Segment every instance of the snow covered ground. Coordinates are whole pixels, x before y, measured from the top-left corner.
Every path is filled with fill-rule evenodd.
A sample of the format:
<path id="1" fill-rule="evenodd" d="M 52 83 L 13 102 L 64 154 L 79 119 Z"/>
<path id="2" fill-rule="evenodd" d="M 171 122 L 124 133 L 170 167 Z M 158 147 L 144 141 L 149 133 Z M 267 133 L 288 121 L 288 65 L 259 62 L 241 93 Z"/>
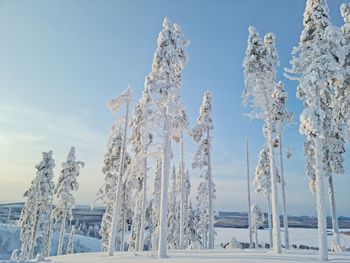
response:
<path id="1" fill-rule="evenodd" d="M 10 259 L 12 252 L 20 247 L 19 232 L 19 228 L 13 225 L 0 224 L 0 260 Z M 74 253 L 89 252 L 97 252 L 101 251 L 100 243 L 98 239 L 88 237 L 79 235 L 75 235 L 74 244 Z M 51 245 L 51 255 L 55 255 L 57 250 L 58 240 L 58 233 L 54 233 L 53 238 Z M 64 245 L 64 252 L 67 245 L 69 237 L 70 236 L 66 235 Z"/>
<path id="2" fill-rule="evenodd" d="M 180 250 L 169 252 L 169 259 L 160 259 L 154 254 L 147 252 L 139 253 L 132 255 L 126 252 L 121 252 L 115 253 L 115 256 L 109 258 L 105 253 L 75 254 L 66 256 L 50 257 L 51 261 L 55 263 L 98 263 L 110 263 L 114 262 L 133 263 L 148 263 L 157 261 L 171 263 L 177 262 L 186 263 L 229 263 L 276 263 L 315 262 L 319 262 L 317 252 L 315 251 L 303 251 L 299 250 L 295 251 L 289 251 L 288 253 L 280 255 L 274 255 L 268 250 L 254 250 L 214 249 L 216 250 L 199 251 L 201 250 L 189 251 Z M 332 263 L 350 263 L 350 252 L 344 252 L 338 254 L 330 253 L 330 258 Z"/>
<path id="3" fill-rule="evenodd" d="M 216 228 L 217 235 L 215 241 L 216 251 L 174 251 L 169 253 L 170 258 L 168 262 L 221 262 L 295 262 L 299 261 L 314 262 L 318 262 L 317 251 L 307 250 L 291 250 L 286 254 L 279 256 L 272 255 L 270 250 L 244 250 L 220 249 L 220 244 L 229 242 L 234 235 L 239 242 L 248 242 L 248 233 L 247 229 L 230 228 Z M 149 252 L 138 253 L 134 255 L 127 253 L 116 253 L 116 257 L 106 257 L 104 253 L 86 253 L 87 252 L 95 252 L 100 251 L 100 245 L 99 240 L 77 235 L 75 242 L 75 253 L 84 252 L 85 253 L 55 257 L 51 257 L 52 262 L 82 262 L 86 263 L 93 262 L 115 262 L 118 260 L 122 262 L 153 262 L 157 256 Z M 17 227 L 8 225 L 0 224 L 0 260 L 9 259 L 11 252 L 19 246 L 19 232 Z M 300 245 L 313 246 L 317 247 L 317 229 L 295 228 L 290 228 L 290 238 L 291 244 Z M 331 253 L 332 262 L 350 262 L 350 252 L 344 252 L 340 254 L 335 254 Z M 268 243 L 268 229 L 263 230 L 259 230 L 259 242 Z M 342 245 L 350 249 L 350 236 L 342 234 Z M 57 237 L 55 237 L 52 244 L 54 252 L 56 250 L 57 244 Z M 331 237 L 329 234 L 328 239 L 330 245 Z M 342 232 L 350 230 L 341 229 Z M 283 231 L 282 233 L 282 241 L 283 239 Z"/>

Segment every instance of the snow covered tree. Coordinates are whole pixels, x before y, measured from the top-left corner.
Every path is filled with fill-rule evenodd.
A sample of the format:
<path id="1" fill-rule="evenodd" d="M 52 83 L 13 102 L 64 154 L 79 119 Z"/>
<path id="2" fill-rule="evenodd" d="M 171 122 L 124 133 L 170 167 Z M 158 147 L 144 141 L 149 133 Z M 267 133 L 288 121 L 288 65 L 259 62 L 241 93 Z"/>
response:
<path id="1" fill-rule="evenodd" d="M 69 240 L 67 245 L 66 254 L 73 254 L 74 252 L 74 246 L 75 230 L 75 226 L 72 226 L 70 234 Z"/>
<path id="2" fill-rule="evenodd" d="M 170 167 L 171 155 L 171 139 L 176 132 L 176 123 L 181 104 L 179 93 L 181 84 L 181 73 L 187 63 L 187 56 L 184 50 L 189 43 L 184 38 L 180 28 L 177 24 L 172 25 L 167 17 L 163 23 L 163 29 L 159 34 L 157 41 L 157 49 L 154 55 L 151 73 L 145 78 L 145 90 L 149 91 L 151 100 L 152 116 L 152 126 L 160 136 L 162 164 L 161 190 L 160 209 L 159 239 L 158 254 L 161 258 L 166 257 L 167 253 L 167 219 L 168 197 L 168 191 Z"/>
<path id="3" fill-rule="evenodd" d="M 111 130 L 111 134 L 107 144 L 107 150 L 105 154 L 104 165 L 102 170 L 105 176 L 105 182 L 98 191 L 96 200 L 95 201 L 95 205 L 102 205 L 106 207 L 106 209 L 102 219 L 100 231 L 102 251 L 106 251 L 111 247 L 109 246 L 111 238 L 116 241 L 113 242 L 113 247 L 110 251 L 114 250 L 116 244 L 120 243 L 121 239 L 120 234 L 121 228 L 115 229 L 113 219 L 115 216 L 115 208 L 117 201 L 121 203 L 121 194 L 123 187 L 123 181 L 120 177 L 130 164 L 131 160 L 130 156 L 125 150 L 124 145 L 126 133 L 125 130 L 126 128 L 125 123 L 126 117 L 124 120 L 124 132 L 122 129 L 122 120 L 117 118 Z M 130 102 L 130 94 L 128 90 L 116 99 L 109 105 L 112 111 L 113 112 L 117 112 L 122 103 Z M 120 214 L 115 218 L 119 220 L 118 226 L 121 226 L 121 220 Z M 120 195 L 118 200 L 117 195 L 118 185 L 120 185 L 119 192 Z M 120 209 L 121 204 L 119 204 L 117 208 Z M 124 166 L 121 170 L 120 166 Z"/>
<path id="4" fill-rule="evenodd" d="M 50 215 L 52 208 L 53 192 L 54 188 L 53 177 L 53 169 L 55 165 L 52 155 L 52 151 L 42 153 L 43 159 L 40 163 L 35 166 L 37 170 L 36 176 L 32 182 L 30 187 L 24 194 L 26 201 L 22 210 L 19 221 L 20 231 L 21 250 L 19 256 L 21 260 L 34 258 L 34 253 L 42 253 L 47 255 L 50 233 Z"/>
<path id="5" fill-rule="evenodd" d="M 255 173 L 255 177 L 253 181 L 254 186 L 257 193 L 262 193 L 266 196 L 268 205 L 268 219 L 269 233 L 270 245 L 272 248 L 272 232 L 271 211 L 271 186 L 270 167 L 270 163 L 268 151 L 264 149 L 260 151 L 259 156 L 258 163 L 256 167 Z"/>
<path id="6" fill-rule="evenodd" d="M 125 171 L 124 166 L 127 157 L 126 150 L 127 129 L 129 124 L 129 106 L 131 99 L 131 88 L 130 86 L 118 97 L 108 102 L 108 106 L 111 111 L 116 114 L 119 110 L 122 105 L 125 104 L 125 109 L 124 126 L 122 143 L 120 153 L 120 162 L 118 168 L 117 175 L 116 196 L 114 205 L 113 210 L 112 222 L 111 227 L 111 232 L 109 238 L 107 255 L 111 257 L 114 253 L 115 249 L 116 235 L 117 231 L 121 231 L 118 228 L 119 224 L 118 223 L 121 211 L 125 211 L 123 205 L 125 204 L 121 201 L 125 200 L 123 191 L 124 187 L 123 175 Z M 124 241 L 123 237 L 121 241 L 122 245 L 122 249 L 124 250 Z M 122 218 L 122 224 L 123 226 L 126 219 Z M 122 236 L 124 233 L 122 231 Z M 124 228 L 121 230 L 124 231 Z"/>
<path id="7" fill-rule="evenodd" d="M 161 178 L 162 170 L 162 160 L 160 155 L 158 155 L 156 161 L 155 179 L 154 180 L 153 194 L 151 214 L 152 222 L 152 249 L 154 250 L 158 250 L 159 238 L 160 210 L 161 186 L 161 182 L 162 176 Z"/>
<path id="8" fill-rule="evenodd" d="M 260 208 L 255 204 L 251 206 L 252 220 L 252 226 L 255 236 L 255 248 L 258 248 L 258 230 L 263 224 L 263 214 Z"/>
<path id="9" fill-rule="evenodd" d="M 169 195 L 168 212 L 168 247 L 171 249 L 176 249 L 178 246 L 178 240 L 179 231 L 178 226 L 177 207 L 177 199 L 176 178 L 176 171 L 175 166 L 173 166 L 173 170 L 171 174 L 170 181 Z"/>
<path id="10" fill-rule="evenodd" d="M 306 4 L 303 23 L 304 27 L 300 37 L 299 45 L 293 49 L 291 62 L 292 68 L 286 71 L 290 74 L 294 75 L 299 82 L 297 93 L 297 97 L 304 102 L 304 109 L 300 117 L 300 132 L 306 136 L 305 153 L 307 157 L 307 166 L 312 168 L 308 173 L 313 179 L 312 184 L 316 194 L 316 204 L 318 223 L 319 247 L 319 255 L 321 260 L 328 260 L 328 255 L 325 204 L 325 192 L 324 179 L 329 176 L 327 169 L 329 158 L 327 157 L 328 147 L 325 142 L 330 135 L 332 127 L 333 110 L 332 106 L 334 90 L 333 81 L 339 77 L 339 62 L 342 57 L 337 57 L 333 50 L 329 36 L 329 30 L 333 31 L 326 0 L 308 0 Z"/>
<path id="11" fill-rule="evenodd" d="M 191 200 L 189 200 L 188 205 L 187 214 L 185 218 L 185 224 L 186 228 L 184 242 L 185 247 L 191 249 L 199 249 L 200 247 L 200 233 L 198 232 L 199 226 L 199 221 L 194 209 L 193 209 Z"/>
<path id="12" fill-rule="evenodd" d="M 203 224 L 203 235 L 208 236 L 208 249 L 214 249 L 214 216 L 213 201 L 215 198 L 215 185 L 212 178 L 211 155 L 211 137 L 210 132 L 213 128 L 213 123 L 211 115 L 212 113 L 212 99 L 210 91 L 205 91 L 202 104 L 200 108 L 200 112 L 196 126 L 192 129 L 191 134 L 194 139 L 199 145 L 197 152 L 195 154 L 192 166 L 194 168 L 199 168 L 201 171 L 201 176 L 205 182 L 201 182 L 198 188 L 198 195 L 197 199 L 199 203 L 200 215 L 201 216 L 200 223 Z"/>
<path id="13" fill-rule="evenodd" d="M 279 150 L 280 172 L 281 189 L 282 195 L 283 214 L 284 226 L 285 248 L 289 250 L 289 237 L 288 220 L 286 200 L 285 185 L 284 170 L 283 161 L 282 138 L 283 132 L 286 125 L 291 122 L 293 118 L 293 114 L 287 111 L 286 106 L 288 95 L 284 88 L 283 84 L 280 80 L 275 86 L 274 91 L 272 95 L 273 102 L 272 103 L 272 117 L 274 121 L 274 129 L 277 133 Z"/>
<path id="14" fill-rule="evenodd" d="M 266 34 L 263 41 L 259 36 L 255 28 L 249 26 L 249 31 L 248 44 L 245 57 L 243 62 L 244 72 L 244 79 L 245 87 L 242 95 L 244 104 L 246 105 L 250 104 L 252 110 L 249 116 L 252 118 L 256 118 L 264 120 L 264 131 L 266 134 L 266 140 L 270 155 L 271 196 L 272 206 L 273 232 L 273 249 L 276 254 L 281 254 L 281 249 L 280 224 L 279 220 L 278 205 L 277 178 L 275 168 L 274 146 L 275 142 L 275 135 L 273 113 L 272 115 L 273 99 L 272 95 L 274 91 L 275 83 L 276 68 L 278 64 L 278 59 L 275 47 L 275 37 L 273 33 Z"/>
<path id="15" fill-rule="evenodd" d="M 147 198 L 146 200 L 147 186 L 147 168 L 148 148 L 151 143 L 153 137 L 148 126 L 149 122 L 150 113 L 147 107 L 150 102 L 150 98 L 147 90 L 145 90 L 140 100 L 135 107 L 130 125 L 132 130 L 130 140 L 133 147 L 134 155 L 133 168 L 138 177 L 137 190 L 135 196 L 134 216 L 133 217 L 133 236 L 132 240 L 133 244 L 128 248 L 133 250 L 142 251 L 144 246 L 145 217 L 146 213 L 146 206 Z"/>
<path id="16" fill-rule="evenodd" d="M 177 179 L 177 186 L 179 190 L 179 225 L 178 223 L 179 231 L 179 237 L 178 246 L 180 249 L 184 249 L 185 235 L 184 231 L 185 223 L 186 204 L 185 195 L 185 174 L 184 151 L 184 142 L 183 138 L 184 132 L 187 128 L 189 124 L 187 116 L 185 110 L 183 106 L 181 106 L 177 117 L 176 118 L 177 120 L 173 123 L 177 126 L 173 128 L 178 132 L 173 135 L 175 142 L 180 143 L 180 160 Z"/>
<path id="17" fill-rule="evenodd" d="M 184 223 L 183 227 L 184 229 L 183 248 L 188 248 L 192 242 L 199 241 L 199 240 L 198 236 L 195 236 L 197 222 L 195 222 L 195 218 L 193 213 L 191 201 L 190 197 L 191 189 L 190 175 L 188 170 L 186 170 L 183 187 L 179 192 L 183 192 L 184 215 Z M 182 228 L 181 224 L 179 227 Z"/>
<path id="18" fill-rule="evenodd" d="M 56 207 L 53 209 L 51 217 L 54 221 L 61 223 L 60 235 L 58 244 L 57 255 L 62 255 L 62 251 L 65 231 L 66 221 L 68 220 L 72 220 L 72 209 L 75 203 L 75 199 L 71 191 L 76 191 L 79 189 L 79 185 L 77 179 L 80 173 L 80 167 L 84 167 L 84 163 L 80 161 L 76 161 L 75 152 L 75 147 L 71 147 L 71 148 L 67 157 L 66 162 L 62 163 L 62 167 L 61 174 L 58 180 L 54 193 L 58 198 Z"/>

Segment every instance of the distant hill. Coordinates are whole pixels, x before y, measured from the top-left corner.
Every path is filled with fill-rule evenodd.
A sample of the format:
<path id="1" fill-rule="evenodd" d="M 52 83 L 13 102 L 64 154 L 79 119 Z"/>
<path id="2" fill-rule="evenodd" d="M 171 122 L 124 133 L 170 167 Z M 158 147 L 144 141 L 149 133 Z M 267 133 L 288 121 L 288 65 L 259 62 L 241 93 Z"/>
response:
<path id="1" fill-rule="evenodd" d="M 84 223 L 88 225 L 99 225 L 101 221 L 105 208 L 103 207 L 98 207 L 91 209 L 91 206 L 85 205 L 77 205 L 73 210 L 73 219 L 72 223 L 74 223 L 78 220 L 80 223 Z M 247 228 L 248 225 L 247 214 L 246 212 L 233 212 L 219 211 L 215 225 L 217 227 L 242 228 Z M 23 203 L 13 203 L 9 204 L 0 204 L 0 223 L 6 223 L 8 219 L 10 210 L 11 210 L 10 216 L 10 220 L 14 221 L 19 219 Z M 313 228 L 317 228 L 317 218 L 303 215 L 301 216 L 288 216 L 289 227 Z M 340 228 L 350 228 L 350 217 L 340 216 L 338 218 Z M 331 219 L 329 216 L 327 219 L 327 227 L 331 229 Z M 267 227 L 267 221 L 265 221 L 265 227 Z M 281 224 L 283 227 L 283 220 L 281 220 Z M 268 216 L 265 214 L 266 218 Z"/>

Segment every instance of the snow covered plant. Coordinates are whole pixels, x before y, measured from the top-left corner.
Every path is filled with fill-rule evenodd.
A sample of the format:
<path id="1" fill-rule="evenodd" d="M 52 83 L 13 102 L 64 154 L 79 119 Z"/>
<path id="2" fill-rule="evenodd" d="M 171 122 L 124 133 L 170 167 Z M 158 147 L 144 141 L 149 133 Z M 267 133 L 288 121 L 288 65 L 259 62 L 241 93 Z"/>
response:
<path id="1" fill-rule="evenodd" d="M 145 80 L 145 88 L 150 96 L 150 102 L 149 107 L 152 113 L 151 123 L 153 132 L 159 135 L 160 141 L 157 142 L 160 147 L 160 153 L 162 161 L 161 188 L 159 230 L 159 238 L 158 253 L 159 257 L 166 257 L 167 253 L 167 227 L 168 191 L 170 169 L 171 153 L 171 140 L 175 134 L 179 134 L 177 130 L 183 127 L 177 125 L 178 117 L 181 110 L 181 102 L 179 93 L 181 85 L 181 73 L 187 63 L 187 56 L 184 49 L 189 43 L 184 37 L 179 25 L 175 24 L 172 25 L 169 19 L 165 18 L 163 24 L 163 29 L 159 34 L 157 41 L 157 48 L 154 55 L 152 66 L 152 70 Z"/>
<path id="2" fill-rule="evenodd" d="M 130 124 L 131 130 L 131 134 L 130 141 L 132 145 L 134 153 L 134 159 L 132 163 L 132 171 L 137 177 L 136 193 L 134 197 L 135 201 L 134 209 L 134 213 L 132 221 L 132 233 L 129 248 L 131 250 L 142 251 L 144 246 L 144 239 L 147 195 L 146 197 L 147 189 L 147 173 L 148 169 L 147 167 L 148 149 L 153 140 L 153 136 L 150 132 L 149 124 L 149 120 L 151 113 L 147 106 L 150 102 L 149 92 L 145 89 L 140 100 L 136 105 L 134 109 L 132 119 Z"/>
<path id="3" fill-rule="evenodd" d="M 124 104 L 126 104 L 126 115 L 123 121 L 117 118 L 111 130 L 111 134 L 107 144 L 107 150 L 105 154 L 104 165 L 102 170 L 105 176 L 105 182 L 98 191 L 95 205 L 101 205 L 106 206 L 106 210 L 103 216 L 100 230 L 102 250 L 113 254 L 115 248 L 115 244 L 120 244 L 121 238 L 120 234 L 121 228 L 117 229 L 117 223 L 120 227 L 122 221 L 119 210 L 122 206 L 121 201 L 123 188 L 124 190 L 122 177 L 126 168 L 130 165 L 131 159 L 129 155 L 126 151 L 126 135 L 128 123 L 128 106 L 131 98 L 130 93 L 130 89 L 126 89 L 121 95 L 107 104 L 113 113 L 117 113 L 120 107 Z"/>
<path id="4" fill-rule="evenodd" d="M 276 254 L 281 253 L 281 247 L 280 228 L 278 208 L 277 177 L 275 171 L 275 159 L 274 155 L 275 133 L 275 128 L 276 122 L 273 115 L 274 102 L 273 97 L 275 86 L 275 82 L 276 68 L 278 64 L 278 60 L 275 45 L 275 37 L 273 33 L 266 34 L 263 41 L 254 27 L 249 27 L 249 32 L 248 43 L 245 57 L 243 62 L 244 72 L 244 81 L 245 87 L 242 96 L 244 105 L 251 105 L 251 112 L 247 115 L 252 118 L 256 118 L 264 120 L 264 130 L 266 133 L 266 143 L 268 147 L 270 155 L 271 196 L 272 202 L 273 234 L 273 249 Z"/>
<path id="5" fill-rule="evenodd" d="M 62 163 L 62 167 L 61 174 L 58 180 L 54 193 L 57 197 L 57 203 L 55 208 L 53 209 L 51 217 L 55 222 L 60 222 L 61 226 L 57 252 L 57 255 L 62 255 L 62 251 L 65 231 L 66 225 L 66 220 L 72 220 L 72 209 L 75 203 L 75 199 L 71 191 L 76 191 L 79 189 L 79 185 L 77 179 L 80 173 L 80 168 L 84 166 L 84 163 L 80 161 L 76 161 L 75 152 L 75 147 L 71 147 L 67 157 L 66 162 Z"/>
<path id="6" fill-rule="evenodd" d="M 300 117 L 300 132 L 306 136 L 306 141 L 304 149 L 307 161 L 307 172 L 311 180 L 311 188 L 316 194 L 319 240 L 319 255 L 321 260 L 328 260 L 328 255 L 326 225 L 325 200 L 325 190 L 324 181 L 325 177 L 329 178 L 330 173 L 342 170 L 342 163 L 343 145 L 341 132 L 341 128 L 338 123 L 341 119 L 341 115 L 338 108 L 339 102 L 335 102 L 335 98 L 343 93 L 345 90 L 335 88 L 342 85 L 343 72 L 340 68 L 343 60 L 343 53 L 339 48 L 340 44 L 336 42 L 341 39 L 341 35 L 337 33 L 337 29 L 332 25 L 326 0 L 307 0 L 304 16 L 304 28 L 300 37 L 299 45 L 293 49 L 291 62 L 292 68 L 285 71 L 294 78 L 299 81 L 297 92 L 297 97 L 304 102 L 304 109 Z M 337 137 L 341 137 L 339 141 L 335 140 Z"/>
<path id="7" fill-rule="evenodd" d="M 184 143 L 183 136 L 189 125 L 188 120 L 184 107 L 180 105 L 178 114 L 176 117 L 177 120 L 174 122 L 175 126 L 174 128 L 176 132 L 173 137 L 175 141 L 180 144 L 180 159 L 178 172 L 176 180 L 178 190 L 179 194 L 179 212 L 178 210 L 179 216 L 179 234 L 178 247 L 181 249 L 185 248 L 188 244 L 187 240 L 185 240 L 185 228 L 186 208 L 187 204 L 185 199 L 189 193 L 186 193 L 185 184 L 185 173 L 184 150 Z"/>
<path id="8" fill-rule="evenodd" d="M 205 180 L 198 186 L 198 195 L 197 197 L 200 220 L 199 219 L 203 246 L 205 248 L 214 249 L 214 214 L 213 201 L 215 198 L 215 185 L 212 178 L 211 155 L 211 141 L 212 143 L 210 132 L 213 128 L 212 113 L 212 99 L 210 91 L 205 91 L 202 104 L 200 108 L 199 115 L 196 126 L 191 130 L 191 135 L 199 146 L 195 154 L 192 166 L 194 168 L 199 168 L 201 171 L 201 177 Z"/>
<path id="9" fill-rule="evenodd" d="M 283 214 L 284 226 L 285 248 L 289 250 L 289 238 L 288 221 L 286 199 L 286 195 L 285 186 L 286 184 L 284 174 L 283 158 L 282 141 L 282 136 L 285 126 L 290 123 L 293 119 L 293 114 L 287 111 L 286 106 L 288 95 L 284 88 L 283 82 L 279 81 L 275 86 L 274 91 L 272 95 L 272 115 L 274 126 L 274 130 L 276 133 L 279 151 L 280 174 L 280 178 L 282 197 Z"/>
<path id="10" fill-rule="evenodd" d="M 260 208 L 255 204 L 251 206 L 252 222 L 253 231 L 255 235 L 255 248 L 258 248 L 258 230 L 263 224 L 263 214 Z"/>
<path id="11" fill-rule="evenodd" d="M 54 188 L 53 177 L 53 169 L 55 165 L 52 155 L 52 151 L 42 153 L 43 160 L 35 166 L 37 170 L 36 176 L 32 182 L 30 188 L 23 194 L 26 199 L 19 221 L 21 245 L 19 259 L 24 260 L 33 259 L 36 253 L 42 253 L 48 256 L 48 249 L 50 234 L 50 215 L 52 207 L 53 192 Z"/>
<path id="12" fill-rule="evenodd" d="M 270 163 L 268 151 L 264 149 L 260 151 L 259 156 L 258 163 L 256 167 L 255 173 L 255 177 L 253 181 L 254 186 L 257 193 L 262 193 L 266 196 L 268 205 L 268 220 L 269 232 L 270 246 L 272 246 L 272 232 L 271 211 L 271 188 L 270 167 Z"/>

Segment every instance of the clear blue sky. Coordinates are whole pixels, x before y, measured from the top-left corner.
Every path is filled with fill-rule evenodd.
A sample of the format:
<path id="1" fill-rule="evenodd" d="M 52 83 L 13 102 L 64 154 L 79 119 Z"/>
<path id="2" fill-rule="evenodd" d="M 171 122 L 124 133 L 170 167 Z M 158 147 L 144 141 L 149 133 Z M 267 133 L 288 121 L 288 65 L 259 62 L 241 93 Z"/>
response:
<path id="1" fill-rule="evenodd" d="M 192 125 L 195 123 L 204 90 L 211 90 L 213 94 L 215 128 L 214 132 L 213 159 L 215 181 L 217 185 L 217 197 L 216 206 L 218 210 L 246 211 L 244 145 L 245 137 L 249 138 L 251 146 L 251 170 L 254 171 L 258 153 L 263 144 L 260 121 L 251 121 L 242 114 L 248 110 L 241 105 L 241 94 L 243 86 L 242 62 L 245 52 L 249 25 L 255 26 L 261 35 L 271 31 L 277 35 L 277 46 L 281 63 L 277 77 L 284 82 L 289 93 L 288 107 L 295 115 L 295 124 L 286 130 L 285 144 L 294 149 L 293 159 L 285 161 L 288 205 L 290 214 L 315 214 L 314 197 L 309 193 L 302 146 L 304 138 L 298 133 L 298 119 L 302 106 L 295 96 L 297 83 L 283 78 L 283 68 L 289 66 L 290 52 L 293 46 L 297 44 L 302 27 L 302 19 L 306 0 L 238 0 L 234 1 L 224 0 L 137 1 L 133 0 L 124 1 L 90 0 L 33 1 L 3 0 L 0 4 L 0 203 L 23 200 L 21 196 L 35 174 L 34 165 L 40 161 L 42 151 L 53 150 L 57 165 L 56 180 L 60 167 L 71 145 L 76 145 L 78 158 L 86 162 L 80 178 L 81 189 L 77 195 L 77 203 L 92 203 L 98 187 L 103 181 L 101 169 L 105 146 L 114 117 L 105 106 L 107 100 L 119 94 L 130 83 L 134 88 L 135 101 L 141 94 L 144 78 L 150 71 L 157 36 L 161 28 L 162 21 L 165 16 L 180 24 L 186 37 L 192 42 L 187 51 L 190 59 L 184 72 L 182 94 Z M 350 179 L 349 172 L 349 162 L 347 159 L 346 174 L 335 179 L 339 214 L 350 215 L 350 208 L 348 204 Z M 329 2 L 333 23 L 341 25 L 339 6 L 343 1 L 333 0 Z M 188 139 L 186 145 L 186 161 L 189 168 L 195 145 Z M 253 193 L 253 198 L 265 208 L 264 198 Z M 198 172 L 192 172 L 194 191 L 198 183 Z"/>

